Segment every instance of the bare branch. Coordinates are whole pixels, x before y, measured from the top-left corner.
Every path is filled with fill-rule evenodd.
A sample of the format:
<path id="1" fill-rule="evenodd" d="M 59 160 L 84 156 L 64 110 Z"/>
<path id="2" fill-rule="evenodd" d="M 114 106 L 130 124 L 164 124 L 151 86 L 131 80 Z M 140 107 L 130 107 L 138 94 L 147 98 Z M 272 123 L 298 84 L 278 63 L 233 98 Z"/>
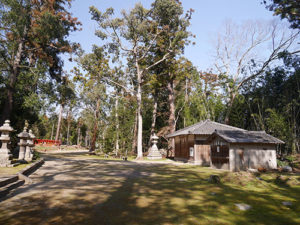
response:
<path id="1" fill-rule="evenodd" d="M 148 71 L 148 70 L 162 62 L 167 59 L 170 54 L 170 52 L 166 53 L 163 57 L 164 58 L 162 58 L 151 65 L 147 67 L 144 71 Z"/>
<path id="2" fill-rule="evenodd" d="M 109 82 L 113 83 L 118 86 L 122 87 L 127 93 L 131 93 L 136 94 L 136 91 L 132 89 L 128 89 L 127 87 L 123 85 L 108 78 L 105 78 L 105 80 L 107 80 Z"/>

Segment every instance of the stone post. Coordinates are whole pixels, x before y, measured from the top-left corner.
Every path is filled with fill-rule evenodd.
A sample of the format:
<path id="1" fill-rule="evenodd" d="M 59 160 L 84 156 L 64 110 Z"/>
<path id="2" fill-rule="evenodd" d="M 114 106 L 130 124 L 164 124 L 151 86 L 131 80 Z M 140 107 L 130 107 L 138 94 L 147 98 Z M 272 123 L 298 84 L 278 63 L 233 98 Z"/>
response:
<path id="1" fill-rule="evenodd" d="M 162 156 L 158 149 L 156 144 L 157 144 L 159 138 L 154 134 L 153 135 L 151 138 L 152 144 L 153 144 L 151 148 L 147 157 L 149 159 L 161 159 L 162 157 Z"/>
<path id="2" fill-rule="evenodd" d="M 10 125 L 10 121 L 8 120 L 6 120 L 3 126 L 0 127 L 1 137 L 0 135 L 0 140 L 2 143 L 2 145 L 0 151 L 0 167 L 11 167 L 13 166 L 11 163 L 12 155 L 9 149 L 8 148 L 8 143 L 10 142 L 10 138 L 9 133 L 13 131 L 13 129 Z"/>
<path id="3" fill-rule="evenodd" d="M 33 147 L 35 146 L 34 144 L 34 140 L 35 136 L 32 132 L 32 130 L 29 130 L 29 137 L 27 141 L 26 151 L 25 152 L 25 160 L 29 162 L 32 161 L 33 155 Z"/>
<path id="4" fill-rule="evenodd" d="M 26 128 L 27 130 L 26 125 L 23 130 L 20 134 L 18 134 L 19 139 L 20 137 L 20 142 L 17 144 L 20 146 L 19 149 L 19 158 L 17 159 L 21 160 L 24 160 L 25 158 L 25 153 L 27 144 L 27 140 L 29 137 L 29 135 L 26 130 Z"/>

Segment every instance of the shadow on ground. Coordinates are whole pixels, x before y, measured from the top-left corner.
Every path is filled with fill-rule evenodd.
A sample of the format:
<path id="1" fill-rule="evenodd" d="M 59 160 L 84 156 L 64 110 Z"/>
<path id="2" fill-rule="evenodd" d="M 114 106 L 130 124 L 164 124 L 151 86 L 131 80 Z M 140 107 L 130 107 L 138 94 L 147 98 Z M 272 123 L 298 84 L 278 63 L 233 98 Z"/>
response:
<path id="1" fill-rule="evenodd" d="M 191 166 L 179 166 L 159 164 L 144 164 L 133 162 L 126 162 L 106 161 L 94 159 L 80 159 L 78 154 L 70 153 L 63 153 L 58 155 L 52 154 L 47 156 L 48 160 L 41 170 L 33 176 L 34 184 L 20 188 L 0 203 L 0 224 L 29 224 L 123 224 L 207 224 L 300 224 L 299 213 L 300 209 L 299 205 L 300 187 L 279 186 L 271 182 L 261 181 L 255 181 L 248 183 L 229 181 L 219 185 L 209 183 L 208 178 L 211 173 L 218 173 L 224 181 L 229 173 Z M 239 212 L 234 203 L 245 203 L 251 205 L 252 209 Z M 291 201 L 293 206 L 287 207 L 282 205 L 282 201 Z"/>

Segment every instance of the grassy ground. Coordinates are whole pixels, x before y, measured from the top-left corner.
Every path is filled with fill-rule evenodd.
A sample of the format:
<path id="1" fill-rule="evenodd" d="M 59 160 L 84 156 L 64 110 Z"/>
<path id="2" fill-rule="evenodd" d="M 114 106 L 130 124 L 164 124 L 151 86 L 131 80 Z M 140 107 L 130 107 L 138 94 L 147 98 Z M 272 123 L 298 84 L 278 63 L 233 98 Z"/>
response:
<path id="1" fill-rule="evenodd" d="M 277 174 L 264 174 L 260 176 L 262 180 L 258 180 L 255 176 L 247 173 L 230 173 L 222 171 L 213 171 L 209 168 L 189 167 L 191 166 L 177 168 L 172 166 L 167 166 L 164 168 L 148 168 L 142 172 L 152 174 L 146 179 L 131 179 L 124 183 L 123 187 L 118 190 L 117 198 L 123 197 L 123 201 L 129 201 L 128 206 L 125 210 L 125 216 L 123 211 L 119 210 L 120 215 L 124 215 L 123 219 L 132 216 L 131 221 L 140 221 L 135 224 L 247 224 L 300 224 L 300 180 L 299 176 L 293 176 L 287 175 L 283 177 L 287 180 L 289 177 L 288 183 L 278 185 L 274 182 Z M 210 184 L 207 180 L 212 173 L 221 176 L 222 184 Z M 252 209 L 245 211 L 239 211 L 235 205 L 237 203 L 245 203 L 251 205 Z M 287 207 L 282 205 L 282 201 L 290 201 L 294 205 Z M 127 197 L 128 191 L 132 187 L 132 192 Z M 140 211 L 141 216 L 137 215 Z"/>
<path id="2" fill-rule="evenodd" d="M 12 175 L 16 174 L 21 170 L 28 166 L 30 163 L 26 164 L 21 164 L 15 167 L 0 167 L 0 177 L 8 175 Z"/>
<path id="3" fill-rule="evenodd" d="M 128 224 L 132 225 L 147 224 L 156 225 L 185 224 L 189 225 L 196 224 L 268 224 L 272 225 L 277 224 L 300 224 L 300 174 L 282 174 L 280 182 L 276 182 L 277 173 L 250 174 L 245 172 L 235 173 L 196 166 L 165 164 L 141 162 L 127 162 L 107 160 L 101 160 L 92 156 L 80 155 L 63 153 L 59 156 L 53 155 L 46 162 L 45 166 L 38 170 L 33 186 L 0 204 L 0 224 L 22 224 L 26 221 L 30 224 Z M 221 177 L 221 184 L 212 184 L 207 180 L 212 173 Z M 241 211 L 234 205 L 237 203 L 244 203 L 253 207 L 247 211 Z M 288 207 L 283 205 L 282 201 L 289 201 L 293 205 Z"/>
<path id="4" fill-rule="evenodd" d="M 44 152 L 47 151 L 64 150 L 78 150 L 79 148 L 78 147 L 74 146 L 61 146 L 59 149 L 59 146 L 48 146 L 38 145 L 34 147 L 36 148 L 35 149 L 38 151 Z M 84 147 L 82 147 L 79 149 L 84 149 Z"/>

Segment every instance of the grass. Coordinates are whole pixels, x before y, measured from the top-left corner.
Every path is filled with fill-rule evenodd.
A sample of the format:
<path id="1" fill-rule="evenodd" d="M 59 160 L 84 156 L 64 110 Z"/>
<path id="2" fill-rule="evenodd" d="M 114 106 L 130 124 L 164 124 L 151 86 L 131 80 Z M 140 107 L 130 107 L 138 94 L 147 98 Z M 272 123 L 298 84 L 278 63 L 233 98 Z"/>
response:
<path id="1" fill-rule="evenodd" d="M 136 221 L 140 220 L 141 224 L 230 224 L 300 224 L 300 183 L 299 176 L 287 175 L 283 176 L 291 182 L 280 185 L 275 183 L 277 174 L 272 173 L 260 175 L 262 180 L 257 179 L 253 174 L 243 173 L 232 173 L 221 171 L 216 171 L 209 168 L 203 168 L 186 166 L 179 168 L 170 167 L 162 168 L 149 168 L 147 171 L 153 175 L 144 179 L 137 179 L 130 181 L 134 183 L 133 191 L 130 197 L 133 206 L 129 206 L 127 215 L 138 215 L 134 211 L 140 211 L 143 216 L 141 217 L 137 216 Z M 222 183 L 218 185 L 209 183 L 208 179 L 211 174 L 216 174 L 221 177 Z M 251 205 L 252 209 L 245 211 L 239 211 L 235 205 L 237 203 L 245 203 Z M 290 201 L 294 205 L 287 207 L 282 205 L 282 201 Z M 128 187 L 123 189 L 120 193 L 128 189 Z M 124 201 L 129 201 L 125 197 Z"/>
<path id="2" fill-rule="evenodd" d="M 8 175 L 12 175 L 16 174 L 21 170 L 28 166 L 30 163 L 26 164 L 21 164 L 17 166 L 13 167 L 0 167 L 0 177 L 3 176 Z"/>
<path id="3" fill-rule="evenodd" d="M 85 149 L 84 147 L 80 147 L 80 148 L 73 146 L 68 146 L 62 145 L 60 149 L 59 146 L 48 146 L 36 145 L 35 148 L 38 151 L 45 152 L 43 151 L 48 151 L 63 150 L 72 150 Z"/>
<path id="4" fill-rule="evenodd" d="M 113 157 L 110 156 L 106 158 L 105 159 L 104 155 L 91 155 L 87 154 L 82 157 L 84 157 L 96 159 L 103 160 L 108 160 L 119 161 L 123 161 L 123 159 L 119 157 Z M 164 161 L 169 160 L 165 158 L 153 160 L 154 159 L 148 159 L 146 156 L 145 158 L 144 156 L 143 161 Z M 127 161 L 135 161 L 136 157 L 137 156 L 127 156 Z"/>

